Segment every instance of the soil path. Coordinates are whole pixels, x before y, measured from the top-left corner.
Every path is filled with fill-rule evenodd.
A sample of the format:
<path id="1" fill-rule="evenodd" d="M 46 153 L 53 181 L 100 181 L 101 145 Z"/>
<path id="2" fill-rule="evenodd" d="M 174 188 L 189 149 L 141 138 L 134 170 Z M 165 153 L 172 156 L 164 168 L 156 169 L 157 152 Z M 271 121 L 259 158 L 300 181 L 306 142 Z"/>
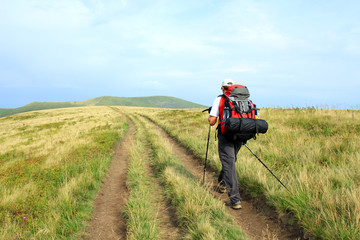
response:
<path id="1" fill-rule="evenodd" d="M 271 219 L 267 216 L 260 214 L 253 205 L 250 200 L 243 200 L 242 203 L 243 208 L 240 210 L 235 210 L 228 208 L 230 213 L 233 217 L 241 229 L 245 231 L 249 239 L 258 240 L 266 239 L 273 240 L 277 239 L 282 240 L 290 240 L 301 239 L 292 235 L 295 235 L 285 229 L 276 221 Z M 163 137 L 168 140 L 174 151 L 187 169 L 202 182 L 204 169 L 203 163 L 197 159 L 168 134 L 161 128 L 145 117 L 148 121 L 152 123 L 155 129 L 160 132 Z M 215 191 L 214 189 L 217 184 L 217 176 L 216 172 L 209 168 L 206 169 L 206 178 L 205 183 L 209 188 L 212 194 L 219 199 L 228 200 L 227 194 L 221 194 Z"/>
<path id="2" fill-rule="evenodd" d="M 100 192 L 94 203 L 93 219 L 88 224 L 88 235 L 87 240 L 122 239 L 126 239 L 126 222 L 122 215 L 122 210 L 126 203 L 128 198 L 128 190 L 126 184 L 126 178 L 128 166 L 128 161 L 129 151 L 128 147 L 133 138 L 135 130 L 133 124 L 129 121 L 129 129 L 121 142 L 117 146 L 110 168 L 104 181 Z"/>

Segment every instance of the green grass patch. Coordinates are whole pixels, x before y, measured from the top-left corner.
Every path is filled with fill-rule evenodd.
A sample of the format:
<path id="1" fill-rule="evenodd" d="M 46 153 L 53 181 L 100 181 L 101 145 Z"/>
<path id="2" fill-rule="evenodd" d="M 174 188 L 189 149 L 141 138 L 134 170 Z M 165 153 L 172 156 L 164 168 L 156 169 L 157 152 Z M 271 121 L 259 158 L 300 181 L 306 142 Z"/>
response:
<path id="1" fill-rule="evenodd" d="M 76 239 L 81 238 L 82 233 L 85 229 L 84 221 L 90 218 L 92 211 L 92 201 L 111 162 L 115 146 L 128 129 L 128 124 L 118 119 L 105 128 L 94 128 L 82 136 L 89 144 L 74 145 L 72 150 L 60 157 L 60 161 L 48 165 L 48 155 L 40 155 L 35 152 L 31 153 L 10 151 L 0 155 L 0 162 L 6 164 L 0 171 L 0 194 L 1 198 L 0 205 L 0 239 Z M 53 123 L 38 125 L 39 129 L 58 129 L 67 127 L 66 122 Z"/>

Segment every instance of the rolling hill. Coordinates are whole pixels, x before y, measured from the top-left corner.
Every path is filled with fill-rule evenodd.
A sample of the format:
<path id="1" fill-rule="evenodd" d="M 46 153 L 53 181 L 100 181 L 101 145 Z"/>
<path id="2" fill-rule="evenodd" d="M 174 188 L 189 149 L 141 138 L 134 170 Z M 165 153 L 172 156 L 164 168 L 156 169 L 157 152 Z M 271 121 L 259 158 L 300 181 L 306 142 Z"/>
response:
<path id="1" fill-rule="evenodd" d="M 83 101 L 71 102 L 34 102 L 24 106 L 17 108 L 0 108 L 0 117 L 2 117 L 24 112 L 49 109 L 62 108 L 74 107 L 89 106 L 130 106 L 147 107 L 170 108 L 201 108 L 205 107 L 205 106 L 174 97 L 164 96 L 138 97 L 118 97 L 104 96 Z"/>

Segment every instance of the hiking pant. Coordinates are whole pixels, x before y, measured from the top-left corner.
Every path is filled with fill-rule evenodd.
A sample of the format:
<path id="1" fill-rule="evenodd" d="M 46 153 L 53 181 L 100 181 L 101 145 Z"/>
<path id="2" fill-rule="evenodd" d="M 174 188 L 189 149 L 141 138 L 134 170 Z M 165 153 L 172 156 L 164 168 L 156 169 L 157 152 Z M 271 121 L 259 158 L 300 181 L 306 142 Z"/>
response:
<path id="1" fill-rule="evenodd" d="M 222 169 L 218 178 L 219 182 L 223 181 L 224 182 L 231 202 L 234 203 L 240 201 L 241 199 L 239 191 L 238 182 L 237 178 L 235 165 L 237 158 L 237 154 L 242 146 L 242 142 L 237 142 L 229 141 L 223 134 L 219 133 L 218 136 L 218 147 L 219 157 L 222 164 Z"/>

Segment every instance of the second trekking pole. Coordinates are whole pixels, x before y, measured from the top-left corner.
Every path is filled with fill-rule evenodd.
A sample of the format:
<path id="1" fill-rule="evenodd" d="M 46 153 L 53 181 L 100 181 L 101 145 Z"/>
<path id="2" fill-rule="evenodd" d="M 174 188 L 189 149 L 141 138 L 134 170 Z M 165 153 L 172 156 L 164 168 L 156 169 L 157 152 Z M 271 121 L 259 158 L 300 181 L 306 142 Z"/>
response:
<path id="1" fill-rule="evenodd" d="M 206 152 L 204 164 L 204 168 L 203 181 L 203 185 L 205 182 L 205 177 L 207 162 L 207 158 L 209 145 L 210 133 L 211 129 L 211 125 L 209 125 L 208 137 L 207 142 Z"/>
<path id="2" fill-rule="evenodd" d="M 276 178 L 283 187 L 285 187 L 285 189 L 289 191 L 285 185 L 281 182 L 279 178 L 277 178 L 273 172 L 264 164 L 266 163 L 263 163 L 259 157 L 245 144 L 244 144 L 246 148 L 248 148 L 249 151 L 257 158 L 270 173 Z"/>

